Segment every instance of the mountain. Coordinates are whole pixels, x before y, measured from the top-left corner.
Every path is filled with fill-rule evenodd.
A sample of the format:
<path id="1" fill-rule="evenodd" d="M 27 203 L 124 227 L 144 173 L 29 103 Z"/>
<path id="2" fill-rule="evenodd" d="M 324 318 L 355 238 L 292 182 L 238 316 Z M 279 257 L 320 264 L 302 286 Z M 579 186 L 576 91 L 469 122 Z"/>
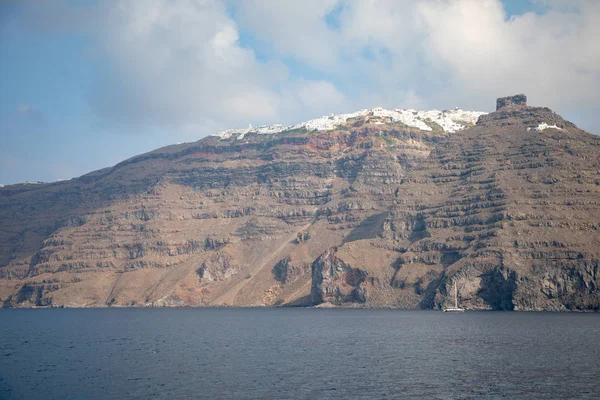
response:
<path id="1" fill-rule="evenodd" d="M 600 137 L 582 131 L 547 108 L 527 106 L 525 95 L 497 99 L 497 110 L 490 114 L 459 110 L 434 111 L 367 109 L 352 114 L 332 115 L 293 126 L 274 125 L 224 131 L 195 142 L 165 147 L 76 179 L 48 184 L 25 184 L 0 187 L 0 301 L 6 307 L 60 306 L 77 307 L 128 306 L 225 306 L 306 305 L 363 307 L 439 308 L 452 299 L 452 285 L 457 285 L 461 305 L 474 309 L 528 310 L 600 310 Z"/>

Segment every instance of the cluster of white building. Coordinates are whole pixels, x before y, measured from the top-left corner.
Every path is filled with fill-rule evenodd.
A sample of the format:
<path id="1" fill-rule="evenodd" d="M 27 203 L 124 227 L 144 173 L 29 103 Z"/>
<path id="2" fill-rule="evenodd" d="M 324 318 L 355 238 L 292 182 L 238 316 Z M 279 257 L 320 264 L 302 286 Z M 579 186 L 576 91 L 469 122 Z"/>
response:
<path id="1" fill-rule="evenodd" d="M 532 129 L 536 130 L 537 131 L 542 131 L 546 129 L 553 129 L 562 130 L 562 128 L 558 127 L 556 124 L 552 125 L 550 125 L 546 123 L 542 123 L 537 126 L 539 127 L 533 128 L 530 127 L 526 129 L 529 131 Z"/>
<path id="2" fill-rule="evenodd" d="M 36 181 L 22 181 L 24 182 L 19 182 L 14 184 L 4 185 L 5 184 L 0 184 L 0 188 L 2 188 L 6 186 L 17 185 L 34 185 L 43 184 L 46 182 Z"/>
<path id="3" fill-rule="evenodd" d="M 229 129 L 212 135 L 225 139 L 236 136 L 238 140 L 243 138 L 247 133 L 266 134 L 273 134 L 296 129 L 305 129 L 309 131 L 325 131 L 332 130 L 354 118 L 364 118 L 373 119 L 375 124 L 383 124 L 387 122 L 400 123 L 404 125 L 426 131 L 433 131 L 432 125 L 437 124 L 446 132 L 455 132 L 475 123 L 480 116 L 488 113 L 483 112 L 465 111 L 458 108 L 444 111 L 434 110 L 419 111 L 412 109 L 399 109 L 389 110 L 379 107 L 367 109 L 348 114 L 332 114 L 304 122 L 296 125 L 286 126 L 280 124 L 259 126 L 240 129 Z"/>

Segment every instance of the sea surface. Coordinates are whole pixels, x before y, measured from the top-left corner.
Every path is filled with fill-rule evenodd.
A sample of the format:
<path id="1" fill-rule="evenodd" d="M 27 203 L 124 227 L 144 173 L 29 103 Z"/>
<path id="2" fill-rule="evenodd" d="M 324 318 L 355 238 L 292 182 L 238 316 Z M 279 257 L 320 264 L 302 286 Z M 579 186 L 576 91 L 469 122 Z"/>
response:
<path id="1" fill-rule="evenodd" d="M 535 399 L 600 398 L 600 314 L 479 312 L 451 313 L 419 311 L 344 309 L 276 309 L 62 309 L 0 310 L 0 399 L 389 399 L 412 398 L 441 399 Z"/>

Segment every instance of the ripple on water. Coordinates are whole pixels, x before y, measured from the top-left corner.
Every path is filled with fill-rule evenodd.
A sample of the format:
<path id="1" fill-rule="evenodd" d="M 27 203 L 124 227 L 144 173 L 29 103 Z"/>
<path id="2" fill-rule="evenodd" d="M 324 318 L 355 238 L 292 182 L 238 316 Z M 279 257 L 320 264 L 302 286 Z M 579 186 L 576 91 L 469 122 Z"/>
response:
<path id="1" fill-rule="evenodd" d="M 600 314 L 514 313 L 469 312 L 457 316 L 429 311 L 291 309 L 51 309 L 47 310 L 0 310 L 0 398 L 91 399 L 118 398 L 168 398 L 321 399 L 348 398 L 359 399 L 413 397 L 445 399 L 468 398 L 592 398 L 599 392 Z"/>

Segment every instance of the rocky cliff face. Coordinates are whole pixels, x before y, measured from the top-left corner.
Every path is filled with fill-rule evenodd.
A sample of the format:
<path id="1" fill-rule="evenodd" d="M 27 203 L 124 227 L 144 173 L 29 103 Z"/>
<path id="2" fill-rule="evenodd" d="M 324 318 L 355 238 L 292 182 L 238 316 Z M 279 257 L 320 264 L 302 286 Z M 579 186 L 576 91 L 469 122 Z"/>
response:
<path id="1" fill-rule="evenodd" d="M 600 217 L 600 138 L 581 131 L 546 108 L 528 107 L 523 95 L 499 100 L 495 113 L 480 116 L 476 126 L 453 133 L 417 113 L 408 127 L 409 112 L 365 111 L 315 124 L 323 130 L 261 128 L 257 134 L 246 130 L 161 149 L 70 181 L 38 185 L 12 185 L 0 189 L 0 302 L 6 307 L 57 306 L 97 307 L 104 306 L 310 305 L 324 303 L 339 306 L 439 308 L 449 301 L 451 285 L 457 284 L 461 304 L 469 308 L 530 310 L 599 309 Z M 444 122 L 449 115 L 441 113 L 435 117 Z"/>
<path id="2" fill-rule="evenodd" d="M 401 254 L 398 270 L 394 278 L 398 286 L 425 287 L 420 306 L 437 307 L 445 303 L 450 281 L 458 285 L 462 304 L 474 308 L 534 310 L 598 309 L 600 298 L 598 290 L 598 271 L 600 256 L 600 210 L 598 177 L 600 173 L 600 137 L 587 134 L 545 108 L 529 107 L 519 98 L 491 114 L 481 117 L 477 126 L 447 139 L 438 145 L 427 160 L 408 174 L 405 184 L 400 185 L 396 201 L 386 220 L 382 235 L 395 243 Z"/>

